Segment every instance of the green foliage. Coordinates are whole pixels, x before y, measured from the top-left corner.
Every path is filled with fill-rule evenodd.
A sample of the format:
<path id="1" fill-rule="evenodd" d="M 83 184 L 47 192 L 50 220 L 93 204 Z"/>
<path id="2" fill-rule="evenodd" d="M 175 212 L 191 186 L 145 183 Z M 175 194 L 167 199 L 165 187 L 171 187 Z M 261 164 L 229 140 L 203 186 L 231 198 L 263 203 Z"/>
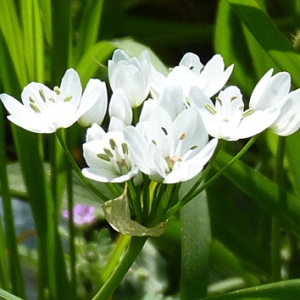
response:
<path id="1" fill-rule="evenodd" d="M 223 56 L 227 66 L 234 63 L 234 69 L 230 84 L 237 84 L 247 98 L 260 77 L 271 67 L 275 72 L 286 71 L 291 74 L 293 87 L 300 88 L 300 55 L 293 46 L 291 37 L 299 27 L 300 1 L 220 0 L 215 7 L 208 1 L 201 3 L 202 12 L 198 9 L 199 1 L 175 1 L 171 6 L 168 1 L 40 0 L 0 0 L 1 13 L 0 24 L 0 90 L 19 98 L 23 87 L 31 81 L 45 82 L 51 87 L 57 85 L 66 69 L 70 67 L 77 69 L 84 87 L 91 77 L 107 80 L 107 62 L 116 48 L 124 49 L 130 56 L 139 55 L 145 48 L 149 51 L 153 65 L 164 74 L 168 74 L 168 67 L 176 65 L 184 52 L 194 51 L 206 60 L 213 55 L 212 47 Z M 223 175 L 180 211 L 180 218 L 177 214 L 170 218 L 167 230 L 161 237 L 150 239 L 155 248 L 151 254 L 144 252 L 116 293 L 116 299 L 135 297 L 139 299 L 289 299 L 300 299 L 300 272 L 296 267 L 300 261 L 300 204 L 299 131 L 286 138 L 280 181 L 276 172 L 277 136 L 265 132 L 243 157 L 228 168 L 223 169 L 243 146 L 244 142 L 232 144 L 226 143 L 213 162 L 207 180 L 221 169 Z M 72 299 L 90 297 L 111 275 L 124 253 L 138 255 L 130 248 L 125 252 L 130 239 L 117 239 L 111 229 L 107 230 L 101 207 L 103 199 L 112 199 L 120 189 L 97 183 L 88 189 L 76 174 L 71 175 L 63 151 L 54 136 L 39 136 L 9 125 L 1 108 L 0 137 L 0 182 L 3 211 L 0 220 L 0 297 L 9 300 L 25 299 L 27 287 L 20 270 L 26 253 L 15 232 L 14 213 L 11 207 L 11 198 L 21 199 L 29 204 L 35 224 L 37 243 L 37 267 L 33 266 L 37 281 L 38 299 Z M 67 209 L 70 203 L 85 203 L 97 206 L 99 235 L 87 238 L 79 245 L 70 237 L 68 243 L 81 249 L 80 255 L 67 251 L 64 246 L 66 242 L 60 222 L 61 209 Z M 278 262 L 282 276 L 279 282 L 272 282 L 272 226 L 275 217 L 279 222 Z M 62 133 L 72 153 L 80 152 L 84 131 L 79 126 Z M 86 263 L 87 252 L 99 255 L 95 263 L 78 267 L 80 274 L 76 274 L 74 267 L 80 258 Z M 179 194 L 183 198 L 190 187 L 190 182 L 182 185 Z M 133 240 L 141 250 L 144 240 Z M 93 192 L 97 188 L 103 196 L 100 200 Z M 68 230 L 76 236 L 77 232 L 70 224 Z M 151 291 L 150 284 L 156 284 L 157 290 Z M 151 274 L 146 274 L 147 269 L 154 266 Z M 73 199 L 66 193 L 73 190 Z M 123 273 L 116 278 L 121 282 Z M 92 227 L 84 233 L 94 232 Z M 123 270 L 131 265 L 127 261 Z M 23 258 L 19 262 L 18 253 Z"/>

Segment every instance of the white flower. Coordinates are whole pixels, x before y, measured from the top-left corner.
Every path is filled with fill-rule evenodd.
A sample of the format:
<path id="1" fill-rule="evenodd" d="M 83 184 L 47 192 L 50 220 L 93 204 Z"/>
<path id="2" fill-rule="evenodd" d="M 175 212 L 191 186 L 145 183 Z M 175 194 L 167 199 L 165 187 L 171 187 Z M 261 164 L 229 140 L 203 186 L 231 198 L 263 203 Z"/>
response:
<path id="1" fill-rule="evenodd" d="M 22 92 L 21 97 L 23 104 L 7 94 L 1 94 L 0 97 L 5 107 L 10 114 L 7 119 L 26 130 L 38 133 L 51 133 L 60 128 L 65 128 L 69 127 L 73 124 L 91 108 L 95 104 L 99 97 L 98 93 L 99 81 L 95 80 L 89 83 L 82 97 L 82 89 L 79 77 L 75 70 L 69 68 L 62 79 L 60 87 L 56 87 L 52 90 L 40 83 L 33 82 L 28 84 Z"/>
<path id="2" fill-rule="evenodd" d="M 244 105 L 241 92 L 236 86 L 230 86 L 217 95 L 215 104 L 204 94 L 202 90 L 197 87 L 193 87 L 191 88 L 189 97 L 191 106 L 197 106 L 202 117 L 205 126 L 209 134 L 213 137 L 226 140 L 233 141 L 253 136 L 261 132 L 271 126 L 278 116 L 280 112 L 280 110 L 276 108 L 272 108 L 264 110 L 259 110 L 249 109 L 244 112 Z"/>
<path id="3" fill-rule="evenodd" d="M 118 49 L 114 53 L 112 59 L 108 61 L 108 72 L 109 80 L 112 90 L 114 91 L 119 88 L 123 89 L 129 100 L 131 107 L 138 107 L 145 100 L 148 95 L 150 90 L 151 78 L 151 65 L 149 53 L 144 50 L 138 58 L 135 57 L 131 58 L 123 51 Z"/>
<path id="4" fill-rule="evenodd" d="M 222 56 L 218 54 L 214 55 L 207 63 L 204 67 L 198 56 L 192 53 L 186 53 L 181 60 L 178 66 L 172 69 L 168 75 L 167 78 L 178 81 L 182 87 L 185 97 L 188 97 L 191 86 L 197 86 L 204 92 L 207 97 L 211 97 L 221 90 L 228 80 L 233 70 L 233 65 L 229 66 L 226 70 Z M 166 82 L 166 78 L 153 68 L 152 73 L 152 89 L 154 95 L 160 94 Z M 188 98 L 186 102 L 188 103 Z"/>
<path id="5" fill-rule="evenodd" d="M 101 182 L 110 182 L 117 183 L 127 181 L 138 173 L 138 169 L 132 162 L 127 143 L 124 139 L 124 136 L 122 132 L 114 132 L 114 131 L 103 133 L 96 124 L 93 128 L 93 133 L 90 132 L 89 139 L 83 146 L 83 155 L 89 167 L 82 170 L 84 176 L 90 179 Z"/>
<path id="6" fill-rule="evenodd" d="M 298 130 L 300 126 L 300 116 L 299 112 L 300 106 L 300 89 L 290 92 L 291 82 L 290 75 L 286 72 L 279 72 L 272 77 L 273 69 L 270 69 L 260 80 L 254 89 L 249 102 L 250 109 L 255 110 L 267 110 L 271 108 L 276 108 L 280 109 L 280 113 L 278 117 L 271 126 L 270 129 L 275 133 L 282 136 L 286 136 L 291 134 Z"/>
<path id="7" fill-rule="evenodd" d="M 157 107 L 149 117 L 148 121 L 142 122 L 135 127 L 131 126 L 124 129 L 124 134 L 131 152 L 132 159 L 137 165 L 141 172 L 148 174 L 151 180 L 169 184 L 188 180 L 199 174 L 212 155 L 218 141 L 214 139 L 208 143 L 208 136 L 203 124 L 200 116 L 197 110 L 193 108 L 182 111 L 173 122 L 167 111 L 161 107 Z"/>

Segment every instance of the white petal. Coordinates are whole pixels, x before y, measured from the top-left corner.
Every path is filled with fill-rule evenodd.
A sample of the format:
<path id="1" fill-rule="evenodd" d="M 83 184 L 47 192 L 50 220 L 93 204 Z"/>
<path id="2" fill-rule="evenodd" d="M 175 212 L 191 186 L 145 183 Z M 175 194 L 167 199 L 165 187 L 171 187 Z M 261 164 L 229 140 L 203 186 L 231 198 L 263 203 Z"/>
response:
<path id="1" fill-rule="evenodd" d="M 101 124 L 104 118 L 106 112 L 107 106 L 107 92 L 105 83 L 97 79 L 90 79 L 84 91 L 80 105 L 80 106 L 77 112 L 77 117 L 79 117 L 78 121 L 80 125 L 85 127 L 89 126 L 94 123 Z"/>
<path id="2" fill-rule="evenodd" d="M 209 160 L 213 154 L 214 151 L 217 145 L 218 140 L 217 139 L 213 139 L 192 159 L 188 161 L 184 162 L 179 165 L 181 166 L 177 168 L 172 170 L 165 178 L 163 182 L 169 184 L 186 181 L 198 175 L 202 170 L 204 166 Z"/>
<path id="3" fill-rule="evenodd" d="M 184 66 L 190 70 L 197 75 L 199 75 L 203 67 L 203 65 L 200 60 L 198 56 L 196 54 L 189 52 L 182 57 L 182 58 L 179 64 L 180 66 Z"/>
<path id="4" fill-rule="evenodd" d="M 165 86 L 159 99 L 159 105 L 165 108 L 168 112 L 171 117 L 172 121 L 173 120 L 184 110 L 184 98 L 183 91 L 179 83 L 173 80 L 168 79 Z"/>
<path id="5" fill-rule="evenodd" d="M 287 95 L 289 91 L 291 83 L 290 75 L 286 72 L 281 72 L 271 77 L 270 76 L 273 70 L 269 70 L 263 77 L 255 87 L 250 99 L 249 103 L 249 107 L 258 110 L 266 109 L 272 106 L 276 106 L 280 104 L 281 99 Z"/>
<path id="6" fill-rule="evenodd" d="M 228 80 L 231 74 L 233 69 L 233 65 L 230 66 L 224 71 L 225 66 L 224 63 L 222 56 L 218 54 L 216 54 L 208 61 L 200 75 L 199 82 L 199 87 L 204 90 L 206 95 L 210 97 L 217 93 L 217 92 L 221 90 Z"/>
<path id="7" fill-rule="evenodd" d="M 145 99 L 149 92 L 149 90 L 146 90 L 145 82 L 143 76 L 139 70 L 135 66 L 130 65 L 125 67 L 119 67 L 116 72 L 116 78 L 115 89 L 119 88 L 123 89 L 126 94 L 131 105 L 131 107 L 138 107 Z"/>
<path id="8" fill-rule="evenodd" d="M 114 91 L 112 96 L 110 100 L 109 109 L 109 113 L 110 117 L 114 117 L 118 118 L 124 122 L 124 124 L 129 125 L 132 123 L 132 109 L 126 94 L 123 90 L 119 88 Z"/>
<path id="9" fill-rule="evenodd" d="M 139 122 L 148 121 L 149 117 L 154 110 L 159 106 L 158 101 L 151 99 L 147 99 L 143 104 L 141 112 L 139 118 Z"/>
<path id="10" fill-rule="evenodd" d="M 73 69 L 68 69 L 65 73 L 62 79 L 60 87 L 60 93 L 57 98 L 58 103 L 59 102 L 64 102 L 65 99 L 71 96 L 73 97 L 67 102 L 70 103 L 74 107 L 74 111 L 76 111 L 79 105 L 81 98 L 82 93 L 82 89 L 80 79 L 78 73 Z"/>
<path id="11" fill-rule="evenodd" d="M 37 133 L 50 133 L 56 130 L 49 123 L 45 122 L 45 118 L 39 113 L 34 112 L 32 109 L 27 107 L 23 105 L 18 101 L 14 98 L 6 94 L 1 94 L 0 97 L 4 106 L 10 114 L 8 117 L 9 120 L 18 126 L 23 128 L 26 130 Z"/>
<path id="12" fill-rule="evenodd" d="M 244 118 L 241 123 L 239 129 L 239 138 L 248 138 L 253 136 L 265 130 L 273 124 L 274 122 L 278 117 L 281 111 L 277 108 L 271 108 L 263 111 L 256 111 L 250 115 Z"/>
<path id="13" fill-rule="evenodd" d="M 102 127 L 95 123 L 87 130 L 86 139 L 87 142 L 95 140 L 100 140 L 104 137 L 105 133 L 105 132 L 102 128 Z"/>
<path id="14" fill-rule="evenodd" d="M 162 74 L 159 72 L 152 66 L 151 69 L 151 88 L 150 86 L 151 95 L 154 99 L 158 99 L 162 91 L 165 84 L 167 78 Z"/>

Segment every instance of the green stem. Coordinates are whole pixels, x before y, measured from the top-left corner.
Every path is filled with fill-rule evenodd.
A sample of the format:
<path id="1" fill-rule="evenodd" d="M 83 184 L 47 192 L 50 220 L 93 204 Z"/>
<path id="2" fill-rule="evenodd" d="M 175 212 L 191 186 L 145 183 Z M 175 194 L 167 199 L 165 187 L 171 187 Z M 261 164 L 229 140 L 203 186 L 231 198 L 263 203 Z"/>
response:
<path id="1" fill-rule="evenodd" d="M 128 245 L 130 241 L 130 236 L 121 234 L 120 235 L 117 241 L 106 265 L 104 270 L 103 270 L 101 275 L 102 281 L 102 282 L 106 282 L 113 271 L 115 267 L 119 261 L 122 254 L 124 250 Z"/>
<path id="2" fill-rule="evenodd" d="M 101 199 L 105 201 L 108 200 L 110 199 L 102 193 L 85 177 L 83 175 L 80 169 L 75 161 L 72 156 L 64 140 L 61 130 L 57 130 L 56 133 L 58 139 L 70 164 L 82 182 L 95 194 Z"/>
<path id="3" fill-rule="evenodd" d="M 137 195 L 133 185 L 133 183 L 132 181 L 128 181 L 127 183 L 129 194 L 128 192 L 129 198 L 129 200 L 136 217 L 137 220 L 140 224 L 142 221 L 142 210 L 141 206 L 140 199 L 139 195 Z"/>
<path id="4" fill-rule="evenodd" d="M 91 300 L 105 300 L 110 298 L 110 297 L 117 288 L 127 273 L 129 269 L 141 251 L 148 237 L 132 237 L 128 248 L 122 260 L 108 279 L 98 292 Z"/>
<path id="5" fill-rule="evenodd" d="M 170 209 L 168 210 L 166 218 L 167 217 L 168 218 L 174 214 L 176 212 L 183 206 L 190 201 L 204 190 L 218 178 L 236 161 L 242 157 L 245 153 L 252 145 L 254 143 L 258 136 L 256 136 L 251 138 L 248 142 L 232 159 L 227 165 L 222 168 L 213 176 L 197 189 L 192 193 L 188 193 L 175 205 Z"/>
<path id="6" fill-rule="evenodd" d="M 215 160 L 215 159 L 222 148 L 225 142 L 224 140 L 220 140 L 219 139 L 218 144 L 208 164 L 204 170 L 201 173 L 197 180 L 190 189 L 186 195 L 183 196 L 187 198 L 194 193 L 197 188 L 198 187 L 199 187 L 201 183 L 206 177 L 212 168 L 213 164 L 213 163 Z"/>
<path id="7" fill-rule="evenodd" d="M 280 254 L 281 246 L 281 222 L 277 218 L 273 216 L 272 219 L 272 238 L 271 261 L 271 268 L 272 278 L 273 282 L 280 281 L 281 279 L 281 258 Z M 283 173 L 283 166 L 285 146 L 285 137 L 281 137 L 279 136 L 278 140 L 276 157 L 275 166 L 275 170 L 274 179 L 278 186 L 282 187 Z M 279 189 L 279 195 L 278 193 L 279 201 L 280 205 L 285 206 L 285 197 L 281 189 Z"/>
<path id="8" fill-rule="evenodd" d="M 65 166 L 67 184 L 68 216 L 69 216 L 68 221 L 69 244 L 70 266 L 70 277 L 71 287 L 72 299 L 76 299 L 77 284 L 76 267 L 76 262 L 75 239 L 74 216 L 73 210 L 74 206 L 73 187 L 72 168 L 70 168 L 66 163 Z M 66 131 L 66 139 L 68 139 L 68 136 Z"/>

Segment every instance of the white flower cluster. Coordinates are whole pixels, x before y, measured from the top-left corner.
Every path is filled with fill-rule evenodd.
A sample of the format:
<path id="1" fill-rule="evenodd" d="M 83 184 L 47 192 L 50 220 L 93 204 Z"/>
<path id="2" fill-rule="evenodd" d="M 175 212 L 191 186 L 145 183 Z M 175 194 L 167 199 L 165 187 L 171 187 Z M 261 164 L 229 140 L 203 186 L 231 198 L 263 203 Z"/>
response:
<path id="1" fill-rule="evenodd" d="M 67 70 L 60 85 L 52 90 L 40 83 L 30 83 L 24 89 L 21 96 L 23 104 L 5 93 L 0 95 L 2 102 L 10 114 L 8 118 L 17 125 L 29 131 L 40 133 L 53 133 L 59 128 L 67 128 L 77 121 L 84 126 L 91 126 L 87 131 L 86 141 L 83 146 L 84 156 L 88 166 L 82 170 L 83 174 L 90 179 L 103 182 L 124 182 L 134 177 L 138 180 L 142 172 L 152 180 L 169 184 L 188 180 L 199 174 L 214 152 L 219 138 L 232 141 L 253 136 L 269 128 L 278 135 L 287 136 L 300 128 L 300 115 L 298 111 L 300 107 L 300 89 L 290 92 L 291 82 L 289 73 L 281 72 L 272 76 L 273 70 L 268 71 L 257 84 L 250 98 L 249 107 L 245 109 L 241 92 L 237 86 L 229 86 L 223 89 L 233 71 L 233 66 L 225 68 L 221 55 L 215 55 L 206 65 L 202 64 L 198 56 L 192 53 L 185 54 L 180 63 L 165 76 L 157 71 L 151 63 L 149 54 L 146 50 L 138 57 L 130 58 L 123 50 L 116 50 L 108 64 L 108 72 L 109 82 L 113 93 L 110 99 L 108 110 L 110 121 L 107 133 L 100 127 L 107 110 L 107 93 L 105 84 L 97 79 L 90 79 L 83 94 L 78 74 L 72 69 Z M 133 117 L 138 109 L 140 113 L 137 120 Z"/>

